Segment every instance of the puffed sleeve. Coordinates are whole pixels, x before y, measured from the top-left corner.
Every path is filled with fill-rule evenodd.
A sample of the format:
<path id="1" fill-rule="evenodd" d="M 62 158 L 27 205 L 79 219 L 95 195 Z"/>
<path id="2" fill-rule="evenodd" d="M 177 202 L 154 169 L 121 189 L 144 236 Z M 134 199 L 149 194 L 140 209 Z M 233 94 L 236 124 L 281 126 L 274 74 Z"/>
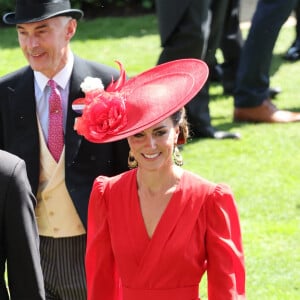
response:
<path id="1" fill-rule="evenodd" d="M 100 176 L 95 180 L 92 190 L 89 203 L 88 214 L 87 239 L 86 260 L 87 291 L 88 300 L 122 300 L 120 290 L 120 284 L 119 277 L 117 273 L 111 243 L 108 220 L 107 207 L 105 200 L 105 191 L 107 186 L 108 178 Z"/>
<path id="2" fill-rule="evenodd" d="M 206 205 L 207 227 L 206 240 L 207 264 L 208 300 L 239 300 L 246 299 L 245 292 L 245 268 L 240 223 L 237 208 L 231 191 L 229 187 L 225 185 L 217 185 L 212 194 L 208 197 Z"/>

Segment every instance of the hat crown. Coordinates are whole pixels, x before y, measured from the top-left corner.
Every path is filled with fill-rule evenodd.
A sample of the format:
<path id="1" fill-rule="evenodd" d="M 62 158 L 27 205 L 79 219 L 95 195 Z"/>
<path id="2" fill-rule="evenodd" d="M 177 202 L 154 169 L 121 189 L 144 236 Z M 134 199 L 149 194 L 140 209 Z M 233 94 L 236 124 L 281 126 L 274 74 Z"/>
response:
<path id="1" fill-rule="evenodd" d="M 68 4 L 70 8 L 70 1 L 68 0 L 16 0 L 16 7 L 18 7 L 18 5 L 29 5 L 27 6 L 34 5 L 42 5 L 52 3 L 68 3 Z"/>
<path id="2" fill-rule="evenodd" d="M 70 3 L 69 1 L 59 0 L 45 0 L 41 1 L 35 0 L 19 0 L 17 1 L 16 10 L 16 19 L 22 19 L 31 16 L 31 18 L 37 18 L 44 15 L 54 13 L 65 10 L 70 9 Z"/>
<path id="3" fill-rule="evenodd" d="M 16 0 L 16 8 L 15 12 L 5 14 L 3 17 L 3 21 L 8 24 L 27 23 L 39 21 L 60 15 L 68 15 L 72 16 L 78 20 L 83 14 L 81 10 L 71 9 L 71 5 L 69 0 Z"/>

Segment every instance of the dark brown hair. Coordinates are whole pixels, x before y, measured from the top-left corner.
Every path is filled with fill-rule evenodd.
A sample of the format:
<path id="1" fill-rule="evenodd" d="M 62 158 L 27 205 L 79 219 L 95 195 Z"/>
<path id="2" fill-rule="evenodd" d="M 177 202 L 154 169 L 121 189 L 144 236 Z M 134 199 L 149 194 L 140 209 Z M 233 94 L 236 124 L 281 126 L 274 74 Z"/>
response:
<path id="1" fill-rule="evenodd" d="M 179 125 L 179 130 L 180 130 L 177 142 L 177 145 L 185 144 L 188 138 L 189 134 L 188 124 L 186 116 L 185 109 L 183 108 L 176 112 L 172 115 L 170 117 L 174 125 L 175 126 Z"/>

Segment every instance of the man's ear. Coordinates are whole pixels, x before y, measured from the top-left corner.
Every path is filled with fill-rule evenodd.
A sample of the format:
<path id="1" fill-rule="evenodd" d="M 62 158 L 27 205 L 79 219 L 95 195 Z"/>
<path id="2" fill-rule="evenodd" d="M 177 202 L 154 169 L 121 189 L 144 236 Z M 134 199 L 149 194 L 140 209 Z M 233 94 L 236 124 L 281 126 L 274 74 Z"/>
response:
<path id="1" fill-rule="evenodd" d="M 68 40 L 70 41 L 75 34 L 76 33 L 77 25 L 77 21 L 76 19 L 73 19 L 69 20 L 67 27 L 67 31 L 66 35 Z"/>

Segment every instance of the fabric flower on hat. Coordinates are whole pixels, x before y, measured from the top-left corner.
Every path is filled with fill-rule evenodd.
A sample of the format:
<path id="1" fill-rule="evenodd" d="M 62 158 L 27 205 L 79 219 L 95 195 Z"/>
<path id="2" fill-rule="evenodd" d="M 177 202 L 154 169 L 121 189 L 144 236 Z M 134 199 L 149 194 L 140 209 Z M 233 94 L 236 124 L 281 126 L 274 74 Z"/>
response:
<path id="1" fill-rule="evenodd" d="M 96 78 L 88 76 L 87 76 L 81 84 L 80 87 L 82 91 L 86 94 L 94 90 L 104 90 L 104 86 L 101 79 L 100 78 Z"/>
<path id="2" fill-rule="evenodd" d="M 101 79 L 97 78 L 87 77 L 81 85 L 81 88 L 85 94 L 85 98 L 80 98 L 75 100 L 72 105 L 73 109 L 78 112 L 82 109 L 82 116 L 76 118 L 74 128 L 80 136 L 82 135 L 91 142 L 97 142 L 105 137 L 105 136 L 115 134 L 127 124 L 126 105 L 124 96 L 120 91 L 126 80 L 126 75 L 122 65 L 118 62 L 120 69 L 120 77 L 116 82 L 112 81 L 105 91 Z"/>

